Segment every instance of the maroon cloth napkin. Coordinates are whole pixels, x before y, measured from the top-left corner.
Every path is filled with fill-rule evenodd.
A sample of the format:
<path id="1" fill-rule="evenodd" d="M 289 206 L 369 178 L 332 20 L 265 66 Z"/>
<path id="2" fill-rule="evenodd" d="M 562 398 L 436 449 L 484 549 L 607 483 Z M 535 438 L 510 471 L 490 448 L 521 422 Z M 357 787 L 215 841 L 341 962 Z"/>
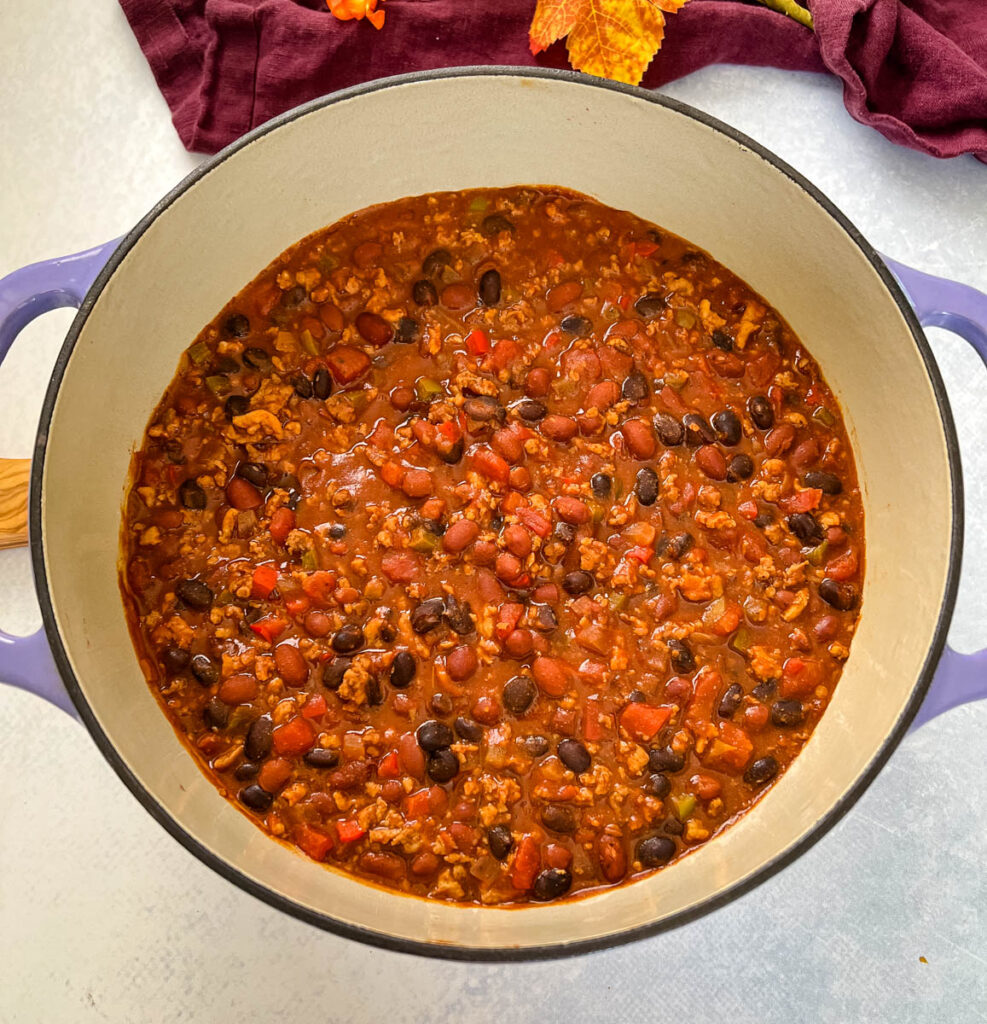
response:
<path id="1" fill-rule="evenodd" d="M 563 43 L 534 58 L 529 53 L 527 35 L 535 0 L 385 0 L 386 24 L 379 32 L 366 21 L 337 22 L 321 0 L 119 0 L 168 104 L 182 141 L 190 151 L 214 152 L 249 130 L 299 103 L 350 85 L 403 72 L 457 66 L 494 64 L 569 67 Z M 943 158 L 971 152 L 987 162 L 987 2 L 973 0 L 810 0 L 816 32 L 766 8 L 727 0 L 694 0 L 669 19 L 665 43 L 641 84 L 653 88 L 715 62 L 832 72 L 843 80 L 845 105 L 853 118 L 875 128 L 892 141 Z"/>

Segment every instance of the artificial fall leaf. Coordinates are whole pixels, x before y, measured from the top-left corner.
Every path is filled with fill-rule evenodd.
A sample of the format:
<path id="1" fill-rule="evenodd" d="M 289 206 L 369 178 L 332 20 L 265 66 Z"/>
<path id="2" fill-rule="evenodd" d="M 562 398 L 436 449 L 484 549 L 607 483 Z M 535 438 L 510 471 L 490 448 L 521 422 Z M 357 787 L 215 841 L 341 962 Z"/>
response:
<path id="1" fill-rule="evenodd" d="M 664 36 L 665 14 L 677 12 L 688 0 L 538 0 L 529 35 L 531 53 L 537 54 L 565 35 L 570 62 L 575 69 L 594 75 L 636 85 L 661 46 Z"/>
<path id="2" fill-rule="evenodd" d="M 365 17 L 377 30 L 381 29 L 384 23 L 385 11 L 376 9 L 378 2 L 383 4 L 384 0 L 327 0 L 327 5 L 332 15 L 339 20 L 361 20 Z"/>

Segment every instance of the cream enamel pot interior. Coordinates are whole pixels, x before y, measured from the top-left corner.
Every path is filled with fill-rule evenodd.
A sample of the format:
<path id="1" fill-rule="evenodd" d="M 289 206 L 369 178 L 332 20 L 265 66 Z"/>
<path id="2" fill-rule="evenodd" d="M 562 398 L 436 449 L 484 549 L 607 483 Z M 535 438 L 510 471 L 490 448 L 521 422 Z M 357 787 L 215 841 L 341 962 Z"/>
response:
<path id="1" fill-rule="evenodd" d="M 89 291 L 60 356 L 47 398 L 33 467 L 30 512 L 35 569 L 48 642 L 73 703 L 109 761 L 150 812 L 194 854 L 255 895 L 312 923 L 383 946 L 463 959 L 526 958 L 598 947 L 683 922 L 746 890 L 808 846 L 850 806 L 902 736 L 922 700 L 942 648 L 954 597 L 961 530 L 961 500 L 955 438 L 942 387 L 917 321 L 889 271 L 843 217 L 809 185 L 757 145 L 704 115 L 654 95 L 564 73 L 487 69 L 419 75 L 372 84 L 314 102 L 265 126 L 210 161 L 173 192 L 123 240 Z M 778 308 L 814 354 L 843 406 L 856 453 L 866 506 L 867 572 L 861 624 L 835 698 L 803 753 L 755 809 L 718 839 L 644 881 L 569 903 L 512 909 L 461 907 L 395 895 L 327 869 L 267 837 L 220 796 L 187 753 L 143 679 L 127 629 L 117 582 L 120 511 L 131 453 L 189 341 L 226 301 L 282 250 L 316 229 L 364 206 L 424 192 L 523 183 L 559 183 L 652 220 L 713 253 Z M 0 675 L 24 684 L 42 641 L 2 638 Z M 8 334 L 37 312 L 26 309 Z"/>

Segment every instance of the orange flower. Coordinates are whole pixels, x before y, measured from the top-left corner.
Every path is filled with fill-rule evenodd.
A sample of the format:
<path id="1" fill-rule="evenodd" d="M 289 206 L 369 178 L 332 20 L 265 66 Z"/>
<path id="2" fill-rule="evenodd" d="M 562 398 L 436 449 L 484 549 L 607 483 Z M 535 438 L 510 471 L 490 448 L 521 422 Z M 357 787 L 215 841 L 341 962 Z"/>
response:
<path id="1" fill-rule="evenodd" d="M 378 1 L 383 4 L 384 0 L 327 0 L 328 7 L 332 15 L 339 20 L 361 20 L 365 17 L 378 30 L 383 27 L 386 12 L 377 9 Z"/>

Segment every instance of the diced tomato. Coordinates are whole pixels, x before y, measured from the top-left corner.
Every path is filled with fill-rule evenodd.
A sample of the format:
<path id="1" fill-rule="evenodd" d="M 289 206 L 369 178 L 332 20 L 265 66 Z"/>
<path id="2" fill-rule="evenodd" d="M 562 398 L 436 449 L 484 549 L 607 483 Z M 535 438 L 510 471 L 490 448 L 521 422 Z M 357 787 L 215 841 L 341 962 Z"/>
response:
<path id="1" fill-rule="evenodd" d="M 704 764 L 710 767 L 739 774 L 746 766 L 753 751 L 753 745 L 743 729 L 727 721 L 720 721 L 719 726 L 719 736 L 707 747 L 703 757 Z"/>
<path id="2" fill-rule="evenodd" d="M 720 636 L 727 636 L 734 632 L 738 627 L 740 623 L 742 615 L 742 610 L 740 606 L 731 602 L 727 602 L 724 611 L 716 620 L 709 624 L 711 631 Z"/>
<path id="3" fill-rule="evenodd" d="M 462 435 L 462 430 L 457 422 L 450 421 L 446 421 L 438 425 L 437 429 L 440 434 L 448 440 L 455 441 L 459 439 Z"/>
<path id="4" fill-rule="evenodd" d="M 255 568 L 252 579 L 251 597 L 263 599 L 268 597 L 277 586 L 278 578 L 278 570 L 272 565 L 262 565 Z"/>
<path id="5" fill-rule="evenodd" d="M 679 416 L 685 415 L 689 411 L 688 407 L 682 400 L 676 391 L 669 386 L 665 385 L 659 393 L 659 399 L 668 411 Z"/>
<path id="6" fill-rule="evenodd" d="M 487 447 L 482 446 L 475 449 L 471 455 L 472 468 L 482 475 L 498 483 L 507 483 L 509 476 L 510 468 L 508 462 Z"/>
<path id="7" fill-rule="evenodd" d="M 428 816 L 430 803 L 429 798 L 429 792 L 426 788 L 412 793 L 405 797 L 403 804 L 404 817 L 408 820 L 422 820 Z"/>
<path id="8" fill-rule="evenodd" d="M 659 245 L 652 241 L 638 241 L 633 244 L 633 249 L 636 255 L 642 257 L 648 257 L 658 250 Z"/>
<path id="9" fill-rule="evenodd" d="M 544 859 L 547 867 L 566 870 L 570 867 L 573 858 L 570 850 L 561 844 L 550 843 L 545 845 L 544 854 Z"/>
<path id="10" fill-rule="evenodd" d="M 791 514 L 808 512 L 818 507 L 822 496 L 822 490 L 814 488 L 807 488 L 794 494 L 780 499 L 778 504 L 786 513 Z"/>
<path id="11" fill-rule="evenodd" d="M 275 510 L 271 517 L 269 528 L 269 532 L 273 540 L 279 544 L 284 544 L 289 534 L 295 527 L 296 520 L 295 513 L 290 509 L 282 506 Z"/>
<path id="12" fill-rule="evenodd" d="M 359 349 L 346 345 L 338 345 L 327 354 L 326 361 L 335 380 L 341 384 L 347 384 L 354 381 L 370 368 L 370 358 Z"/>
<path id="13" fill-rule="evenodd" d="M 423 445 L 430 448 L 434 445 L 437 432 L 436 426 L 426 420 L 416 418 L 411 425 L 412 432 L 417 440 Z"/>
<path id="14" fill-rule="evenodd" d="M 385 461 L 380 469 L 380 474 L 385 483 L 394 488 L 400 488 L 402 482 L 407 471 L 406 468 L 395 462 L 391 461 Z"/>
<path id="15" fill-rule="evenodd" d="M 301 713 L 305 718 L 314 719 L 322 717 L 327 712 L 327 704 L 325 698 L 322 694 L 312 694 L 306 700 L 301 709 Z"/>
<path id="16" fill-rule="evenodd" d="M 377 768 L 377 773 L 379 777 L 386 779 L 394 779 L 399 778 L 402 774 L 398 758 L 397 752 L 392 750 L 379 761 Z"/>
<path id="17" fill-rule="evenodd" d="M 330 836 L 305 824 L 301 824 L 294 834 L 295 842 L 308 856 L 317 861 L 322 861 L 335 844 Z"/>
<path id="18" fill-rule="evenodd" d="M 366 830 L 361 827 L 357 821 L 353 820 L 341 820 L 336 822 L 336 828 L 338 836 L 341 842 L 347 843 L 356 841 L 366 835 Z"/>
<path id="19" fill-rule="evenodd" d="M 827 562 L 825 566 L 825 575 L 832 579 L 839 581 L 848 580 L 856 576 L 859 570 L 859 560 L 856 552 L 852 547 Z"/>
<path id="20" fill-rule="evenodd" d="M 285 630 L 287 623 L 283 620 L 274 616 L 269 616 L 250 624 L 250 630 L 268 642 L 272 642 Z"/>
<path id="21" fill-rule="evenodd" d="M 643 565 L 648 563 L 654 555 L 654 548 L 643 546 L 636 546 L 629 549 L 625 554 L 626 557 L 634 559 Z"/>
<path id="22" fill-rule="evenodd" d="M 663 706 L 656 706 L 631 701 L 620 713 L 619 718 L 620 725 L 634 738 L 640 740 L 649 740 L 667 723 L 673 711 L 673 707 Z"/>
<path id="23" fill-rule="evenodd" d="M 465 341 L 468 352 L 473 356 L 477 356 L 484 355 L 490 352 L 491 347 L 489 338 L 485 331 L 479 329 L 475 329 L 466 336 Z"/>
<path id="24" fill-rule="evenodd" d="M 421 569 L 421 559 L 416 553 L 406 550 L 389 550 L 384 555 L 381 561 L 381 570 L 391 582 L 400 583 L 409 583 L 413 581 L 419 576 Z"/>
<path id="25" fill-rule="evenodd" d="M 454 822 L 449 827 L 449 831 L 458 849 L 463 853 L 470 853 L 475 849 L 478 839 L 476 830 L 466 824 L 459 822 Z"/>
<path id="26" fill-rule="evenodd" d="M 298 593 L 285 597 L 285 606 L 290 615 L 294 617 L 304 614 L 310 606 L 310 600 L 305 596 Z"/>
<path id="27" fill-rule="evenodd" d="M 303 754 L 313 746 L 316 737 L 315 730 L 309 721 L 302 717 L 296 716 L 283 725 L 276 727 L 273 732 L 273 743 L 277 753 L 292 756 Z"/>
<path id="28" fill-rule="evenodd" d="M 586 659 L 579 664 L 577 671 L 582 681 L 590 685 L 599 686 L 604 686 L 608 678 L 609 672 L 606 666 L 598 662 L 591 659 Z"/>
<path id="29" fill-rule="evenodd" d="M 583 719 L 583 737 L 590 742 L 595 742 L 601 740 L 608 729 L 612 727 L 609 714 L 603 716 L 597 700 L 589 699 L 584 706 Z"/>
<path id="30" fill-rule="evenodd" d="M 434 815 L 441 815 L 446 810 L 448 803 L 448 797 L 446 792 L 440 785 L 433 785 L 428 789 L 429 812 Z"/>
<path id="31" fill-rule="evenodd" d="M 693 694 L 688 706 L 685 718 L 685 724 L 695 729 L 702 723 L 711 721 L 713 716 L 713 709 L 722 685 L 722 677 L 717 670 L 704 666 L 695 677 Z"/>
<path id="32" fill-rule="evenodd" d="M 494 628 L 496 637 L 502 641 L 516 629 L 524 610 L 524 606 L 517 603 L 508 602 L 500 606 Z"/>
<path id="33" fill-rule="evenodd" d="M 750 500 L 745 500 L 737 504 L 737 509 L 740 515 L 749 520 L 753 521 L 758 516 L 758 509 L 756 503 Z"/>
<path id="34" fill-rule="evenodd" d="M 511 871 L 511 880 L 514 888 L 522 891 L 531 889 L 536 875 L 540 866 L 540 853 L 538 844 L 532 835 L 524 835 L 518 845 Z"/>
<path id="35" fill-rule="evenodd" d="M 823 672 L 821 665 L 814 660 L 791 657 L 784 662 L 779 690 L 780 696 L 784 698 L 803 696 L 811 693 L 820 682 L 822 678 Z"/>
<path id="36" fill-rule="evenodd" d="M 519 344 L 512 339 L 501 339 L 495 343 L 487 361 L 491 369 L 498 371 L 506 369 L 516 362 L 520 354 Z"/>
<path id="37" fill-rule="evenodd" d="M 334 574 L 328 571 L 320 570 L 309 574 L 302 580 L 302 587 L 306 595 L 316 604 L 326 606 L 332 603 L 334 592 L 336 588 L 336 582 Z"/>
<path id="38" fill-rule="evenodd" d="M 538 536 L 543 539 L 547 538 L 551 531 L 551 521 L 541 513 L 531 508 L 520 508 L 517 513 L 519 520 L 530 530 Z"/>

